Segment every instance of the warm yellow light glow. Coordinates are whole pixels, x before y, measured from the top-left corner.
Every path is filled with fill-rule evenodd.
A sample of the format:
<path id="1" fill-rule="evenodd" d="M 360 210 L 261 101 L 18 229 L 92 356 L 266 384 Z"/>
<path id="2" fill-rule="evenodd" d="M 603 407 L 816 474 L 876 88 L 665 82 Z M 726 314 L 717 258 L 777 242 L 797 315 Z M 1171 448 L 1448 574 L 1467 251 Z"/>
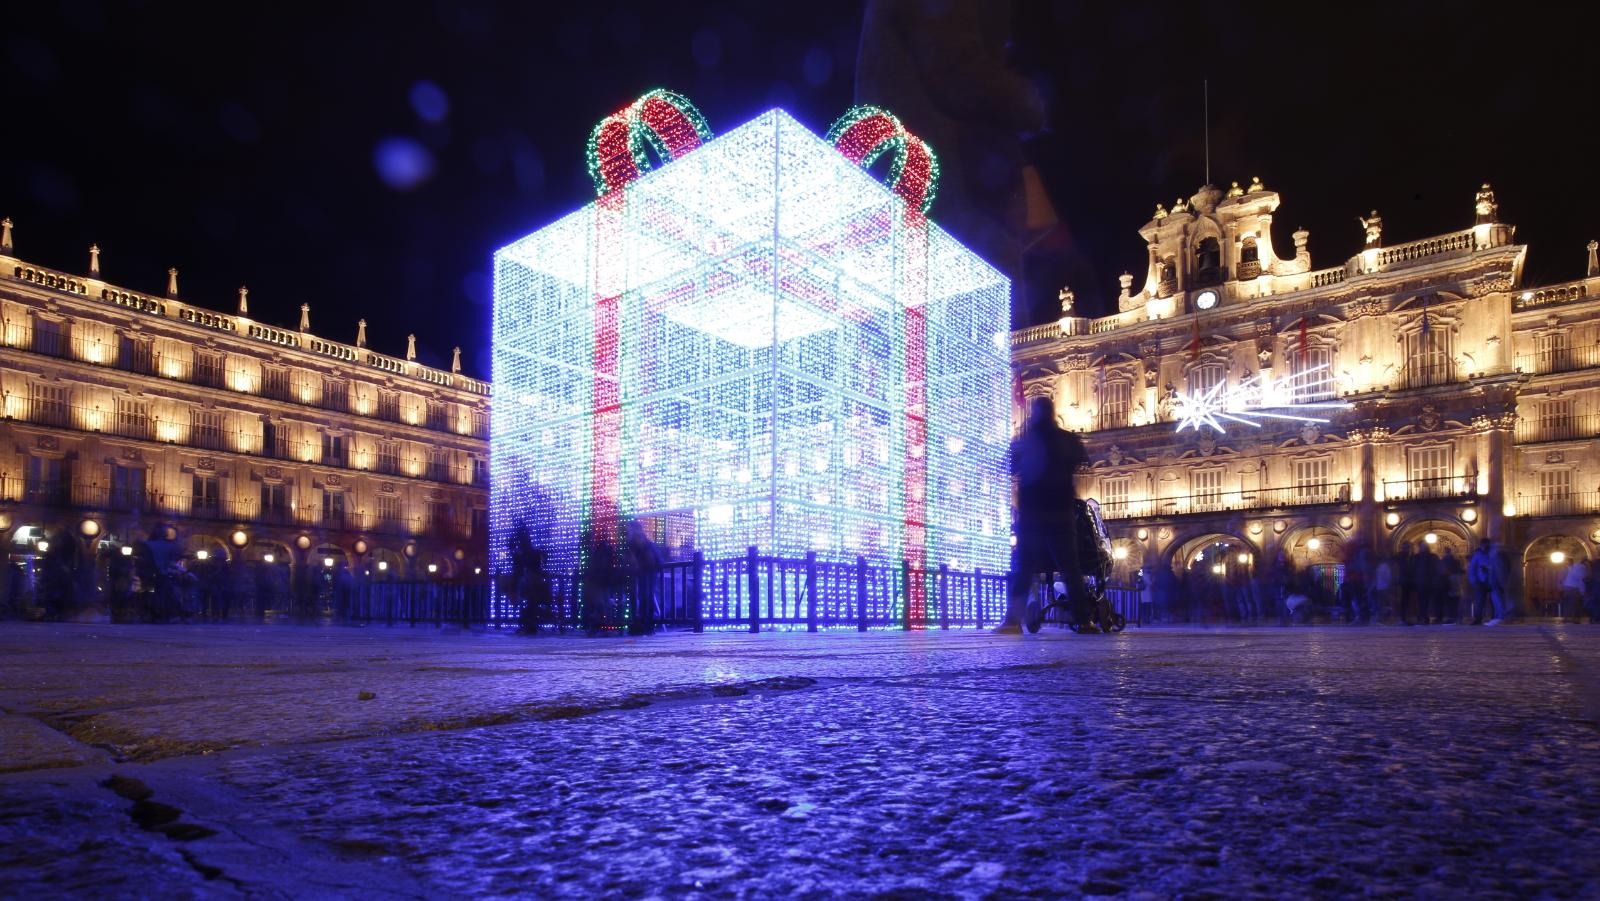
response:
<path id="1" fill-rule="evenodd" d="M 380 561 L 376 564 L 379 571 L 386 571 L 389 565 L 387 561 Z"/>
<path id="2" fill-rule="evenodd" d="M 1513 502 L 1508 501 L 1503 504 L 1503 514 L 1507 517 L 1515 517 L 1517 514 L 1517 508 Z"/>
<path id="3" fill-rule="evenodd" d="M 1140 528 L 1137 532 L 1137 537 L 1139 541 L 1144 541 L 1148 539 L 1148 529 Z"/>
<path id="4" fill-rule="evenodd" d="M 1307 545 L 1310 550 L 1319 550 L 1322 544 L 1320 538 L 1313 537 L 1308 540 Z"/>
<path id="5" fill-rule="evenodd" d="M 235 530 L 230 537 L 231 541 L 237 547 L 243 547 L 248 541 L 248 534 L 242 530 Z"/>
<path id="6" fill-rule="evenodd" d="M 36 542 L 36 547 L 39 552 L 44 553 L 48 552 L 50 545 L 47 540 L 40 540 Z"/>
<path id="7" fill-rule="evenodd" d="M 197 560 L 204 561 L 209 558 L 209 552 L 203 549 L 196 551 L 195 556 Z"/>
<path id="8" fill-rule="evenodd" d="M 481 574 L 482 570 L 481 567 L 474 567 L 474 574 L 476 575 Z"/>
<path id="9" fill-rule="evenodd" d="M 1364 495 L 1362 487 L 1360 483 L 1356 483 L 1351 486 L 1351 498 L 1352 502 L 1358 503 L 1362 501 Z"/>
<path id="10" fill-rule="evenodd" d="M 1128 551 L 1126 547 L 1118 546 L 1113 549 L 1112 555 L 1115 560 L 1125 560 L 1128 556 Z"/>
<path id="11" fill-rule="evenodd" d="M 80 525 L 80 531 L 83 536 L 92 538 L 100 533 L 100 526 L 97 521 L 90 519 L 85 519 Z"/>
<path id="12" fill-rule="evenodd" d="M 300 549 L 304 550 L 309 548 L 311 544 L 311 539 L 305 535 L 301 535 L 296 538 L 296 544 Z"/>
<path id="13" fill-rule="evenodd" d="M 1339 521 L 1340 528 L 1349 529 L 1352 527 L 1353 521 L 1351 517 L 1347 516 L 1342 516 Z"/>
<path id="14" fill-rule="evenodd" d="M 323 564 L 325 568 L 332 568 L 334 564 L 334 559 L 331 557 L 324 557 L 323 560 Z"/>
<path id="15" fill-rule="evenodd" d="M 1399 514 L 1395 512 L 1390 512 L 1386 515 L 1385 520 L 1386 524 L 1392 527 L 1397 525 L 1400 520 Z"/>
<path id="16" fill-rule="evenodd" d="M 1427 545 L 1435 545 L 1438 541 L 1438 535 L 1432 531 L 1424 535 L 1424 540 Z"/>
<path id="17" fill-rule="evenodd" d="M 1220 575 L 1224 573 L 1225 569 L 1224 565 L 1220 564 L 1216 564 L 1212 566 L 1211 571 L 1215 574 Z"/>
<path id="18" fill-rule="evenodd" d="M 1565 562 L 1566 556 L 1564 552 L 1559 550 L 1552 551 L 1549 558 L 1552 564 L 1560 565 Z"/>
<path id="19" fill-rule="evenodd" d="M 120 550 L 122 556 L 132 556 L 134 550 L 131 545 L 123 545 Z"/>
<path id="20" fill-rule="evenodd" d="M 1477 516 L 1476 509 L 1468 508 L 1462 511 L 1462 519 L 1468 523 L 1476 522 Z"/>
<path id="21" fill-rule="evenodd" d="M 275 562 L 275 555 L 272 553 L 267 553 L 263 555 L 263 561 L 268 564 L 271 564 Z"/>
<path id="22" fill-rule="evenodd" d="M 1251 523 L 1249 531 L 1253 535 L 1260 535 L 1262 531 L 1261 523 L 1257 522 L 1255 523 Z"/>
<path id="23" fill-rule="evenodd" d="M 1249 565 L 1251 557 L 1249 553 L 1245 552 L 1241 552 L 1237 556 L 1238 563 L 1245 565 Z"/>
<path id="24" fill-rule="evenodd" d="M 427 568 L 429 573 L 436 573 L 438 569 L 437 565 L 429 563 Z"/>

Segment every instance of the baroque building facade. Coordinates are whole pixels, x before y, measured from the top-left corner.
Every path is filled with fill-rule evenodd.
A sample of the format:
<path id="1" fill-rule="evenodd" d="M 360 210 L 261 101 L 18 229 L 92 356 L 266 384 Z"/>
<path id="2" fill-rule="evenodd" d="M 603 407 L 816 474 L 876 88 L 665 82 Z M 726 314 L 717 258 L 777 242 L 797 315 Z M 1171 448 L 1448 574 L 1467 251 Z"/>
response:
<path id="1" fill-rule="evenodd" d="M 1078 488 L 1103 505 L 1122 577 L 1163 565 L 1225 580 L 1280 554 L 1334 587 L 1346 554 L 1363 545 L 1385 555 L 1407 542 L 1463 553 L 1490 537 L 1513 554 L 1532 611 L 1545 609 L 1566 566 L 1600 553 L 1600 274 L 1591 242 L 1587 278 L 1540 288 L 1521 285 L 1526 247 L 1516 244 L 1487 183 L 1478 191 L 1459 231 L 1390 245 L 1377 212 L 1360 218 L 1366 247 L 1335 268 L 1313 269 L 1305 229 L 1294 231 L 1292 253 L 1279 254 L 1271 228 L 1281 197 L 1254 179 L 1225 191 L 1210 185 L 1156 213 L 1139 231 L 1148 249 L 1148 266 L 1141 282 L 1124 273 L 1115 314 L 1093 319 L 1074 316 L 1071 291 L 1064 291 L 1061 321 L 1014 331 L 1010 340 L 1021 400 L 1051 396 L 1063 425 L 1083 435 L 1092 461 Z"/>
<path id="2" fill-rule="evenodd" d="M 245 563 L 274 572 L 280 585 L 328 584 L 330 574 L 346 569 L 357 579 L 470 580 L 486 571 L 489 384 L 459 373 L 459 348 L 449 372 L 416 363 L 413 340 L 404 359 L 367 348 L 364 321 L 353 345 L 312 334 L 304 304 L 298 329 L 277 328 L 249 318 L 247 292 L 241 288 L 236 313 L 224 313 L 179 301 L 175 269 L 163 295 L 142 294 L 102 280 L 97 248 L 91 248 L 88 275 L 72 275 L 31 264 L 15 256 L 9 219 L 0 235 L 0 386 L 5 412 L 0 425 L 0 538 L 11 581 L 27 583 L 51 540 L 77 540 L 105 580 L 107 559 L 162 524 L 174 526 L 190 560 Z"/>

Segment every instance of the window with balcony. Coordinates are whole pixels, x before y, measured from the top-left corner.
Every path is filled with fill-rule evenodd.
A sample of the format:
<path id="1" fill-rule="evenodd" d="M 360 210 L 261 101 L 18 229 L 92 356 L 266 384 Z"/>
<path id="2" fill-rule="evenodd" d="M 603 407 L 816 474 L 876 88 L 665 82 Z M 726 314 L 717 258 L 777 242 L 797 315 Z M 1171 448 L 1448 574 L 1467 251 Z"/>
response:
<path id="1" fill-rule="evenodd" d="M 224 449 L 223 416 L 220 411 L 192 409 L 190 413 L 190 445 L 194 447 L 217 450 Z"/>
<path id="2" fill-rule="evenodd" d="M 1407 471 L 1408 489 L 1403 496 L 1426 498 L 1444 497 L 1453 494 L 1451 448 L 1446 445 L 1410 449 L 1407 458 Z"/>
<path id="3" fill-rule="evenodd" d="M 489 462 L 487 458 L 481 457 L 472 457 L 472 484 L 478 486 L 487 486 L 489 483 Z"/>
<path id="4" fill-rule="evenodd" d="M 452 523 L 449 503 L 442 501 L 429 501 L 428 506 L 427 521 L 429 533 L 433 535 L 450 535 L 452 530 Z"/>
<path id="5" fill-rule="evenodd" d="M 1132 399 L 1132 386 L 1130 382 L 1122 380 L 1114 380 L 1103 384 L 1099 420 L 1099 428 L 1106 429 L 1124 427 L 1128 425 Z"/>
<path id="6" fill-rule="evenodd" d="M 56 505 L 65 503 L 68 497 L 68 488 L 66 478 L 66 462 L 60 459 L 34 456 L 30 456 L 27 461 L 24 484 L 24 502 L 45 505 Z"/>
<path id="7" fill-rule="evenodd" d="M 146 493 L 145 489 L 146 469 L 139 465 L 114 465 L 111 469 L 111 489 L 110 506 L 117 511 L 130 512 L 143 512 L 146 508 Z"/>
<path id="8" fill-rule="evenodd" d="M 377 416 L 386 421 L 401 422 L 398 393 L 392 391 L 380 390 L 378 394 Z"/>
<path id="9" fill-rule="evenodd" d="M 464 537 L 484 536 L 488 534 L 487 519 L 487 508 L 473 507 L 469 511 L 469 524 L 470 534 Z"/>
<path id="10" fill-rule="evenodd" d="M 350 386 L 348 382 L 343 380 L 324 378 L 322 385 L 323 406 L 328 409 L 347 413 L 350 409 L 349 397 L 350 393 Z"/>
<path id="11" fill-rule="evenodd" d="M 450 452 L 442 449 L 429 449 L 428 454 L 426 473 L 427 478 L 434 481 L 449 481 L 449 464 Z"/>
<path id="12" fill-rule="evenodd" d="M 1405 338 L 1406 364 L 1405 377 L 1407 386 L 1412 387 L 1446 384 L 1454 380 L 1454 370 L 1451 354 L 1451 341 L 1449 331 L 1436 325 L 1428 329 L 1408 332 Z"/>
<path id="13" fill-rule="evenodd" d="M 1329 482 L 1330 461 L 1327 457 L 1326 458 L 1304 459 L 1294 461 L 1294 487 L 1296 499 L 1301 503 L 1323 503 L 1332 500 Z"/>
<path id="14" fill-rule="evenodd" d="M 442 430 L 448 430 L 449 426 L 447 405 L 441 402 L 429 400 L 426 407 L 426 425 L 429 429 Z"/>
<path id="15" fill-rule="evenodd" d="M 346 436 L 324 432 L 322 438 L 323 443 L 322 456 L 323 465 L 344 467 L 348 465 Z"/>
<path id="16" fill-rule="evenodd" d="M 29 421 L 40 424 L 65 427 L 69 425 L 70 401 L 68 390 L 65 386 L 37 383 L 30 385 L 30 402 Z"/>
<path id="17" fill-rule="evenodd" d="M 1108 477 L 1101 480 L 1100 502 L 1106 515 L 1111 516 L 1125 515 L 1128 511 L 1128 502 L 1131 486 L 1131 477 Z"/>
<path id="18" fill-rule="evenodd" d="M 1569 500 L 1573 493 L 1573 471 L 1569 469 L 1545 469 L 1538 472 L 1539 497 L 1549 506 L 1556 506 Z"/>
<path id="19" fill-rule="evenodd" d="M 1218 508 L 1222 505 L 1224 469 L 1219 468 L 1193 469 L 1190 474 L 1191 488 L 1191 500 L 1193 508 L 1197 510 L 1209 510 Z"/>
<path id="20" fill-rule="evenodd" d="M 115 434 L 126 437 L 151 440 L 154 435 L 148 402 L 127 398 L 117 398 L 116 404 Z"/>
<path id="21" fill-rule="evenodd" d="M 343 527 L 346 520 L 346 500 L 344 492 L 339 490 L 325 489 L 322 493 L 322 520 L 324 525 L 334 527 Z"/>
<path id="22" fill-rule="evenodd" d="M 392 441 L 379 441 L 377 447 L 377 471 L 382 474 L 397 475 L 401 473 L 398 460 L 398 442 Z"/>
<path id="23" fill-rule="evenodd" d="M 1289 350 L 1291 377 L 1291 401 L 1295 403 L 1321 401 L 1333 398 L 1336 394 L 1336 385 L 1332 351 L 1330 347 L 1318 344 L 1309 344 L 1302 350 L 1297 344 Z"/>
<path id="24" fill-rule="evenodd" d="M 32 349 L 35 353 L 58 357 L 66 356 L 68 345 L 68 326 L 64 321 L 35 316 L 33 322 Z"/>
<path id="25" fill-rule="evenodd" d="M 262 365 L 262 392 L 265 397 L 285 401 L 291 401 L 295 399 L 291 392 L 289 373 L 286 367 L 271 365 Z"/>
<path id="26" fill-rule="evenodd" d="M 376 499 L 376 517 L 378 527 L 393 530 L 401 526 L 403 519 L 402 515 L 400 497 L 393 495 L 379 494 Z"/>
<path id="27" fill-rule="evenodd" d="M 260 516 L 265 523 L 286 524 L 291 521 L 291 485 L 279 482 L 262 482 L 260 490 Z"/>
<path id="28" fill-rule="evenodd" d="M 1536 440 L 1557 440 L 1577 437 L 1577 424 L 1573 412 L 1573 401 L 1570 397 L 1539 401 L 1537 408 L 1537 416 L 1535 422 L 1535 430 Z"/>
<path id="29" fill-rule="evenodd" d="M 219 481 L 216 475 L 212 474 L 195 473 L 192 478 L 191 515 L 211 517 L 216 517 L 220 511 L 220 502 Z"/>
<path id="30" fill-rule="evenodd" d="M 149 340 L 128 335 L 119 335 L 117 365 L 121 370 L 139 374 L 149 375 L 154 373 L 152 344 Z"/>
<path id="31" fill-rule="evenodd" d="M 1223 384 L 1226 377 L 1224 367 L 1219 363 L 1203 363 L 1190 369 L 1188 375 L 1188 387 L 1190 395 L 1201 395 L 1209 392 Z"/>
<path id="32" fill-rule="evenodd" d="M 196 384 L 207 387 L 220 388 L 226 387 L 225 358 L 223 354 L 201 351 L 196 351 L 194 358 L 194 380 Z"/>
<path id="33" fill-rule="evenodd" d="M 1572 368 L 1572 363 L 1567 333 L 1563 332 L 1547 333 L 1535 336 L 1535 362 L 1534 372 L 1555 372 Z"/>

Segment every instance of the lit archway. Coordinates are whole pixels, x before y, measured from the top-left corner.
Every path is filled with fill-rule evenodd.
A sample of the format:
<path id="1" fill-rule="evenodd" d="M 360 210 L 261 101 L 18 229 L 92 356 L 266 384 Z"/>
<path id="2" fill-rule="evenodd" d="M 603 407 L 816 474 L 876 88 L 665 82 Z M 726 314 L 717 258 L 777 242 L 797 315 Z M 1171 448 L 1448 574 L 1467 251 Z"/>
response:
<path id="1" fill-rule="evenodd" d="M 1590 556 L 1584 542 L 1572 536 L 1557 534 L 1542 536 L 1529 543 L 1523 555 L 1524 598 L 1529 612 L 1554 615 L 1562 599 L 1562 582 L 1573 563 L 1587 562 Z"/>

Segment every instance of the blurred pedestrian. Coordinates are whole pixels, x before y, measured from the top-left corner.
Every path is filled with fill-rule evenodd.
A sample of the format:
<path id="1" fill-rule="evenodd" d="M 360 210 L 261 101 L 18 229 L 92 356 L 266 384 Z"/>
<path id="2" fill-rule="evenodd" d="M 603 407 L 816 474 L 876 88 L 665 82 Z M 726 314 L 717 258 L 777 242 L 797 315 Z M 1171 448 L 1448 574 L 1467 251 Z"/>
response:
<path id="1" fill-rule="evenodd" d="M 1588 567 L 1583 559 L 1575 559 L 1566 569 L 1561 582 L 1561 597 L 1558 615 L 1562 620 L 1571 619 L 1575 621 L 1580 618 L 1585 594 L 1585 586 L 1588 576 Z"/>
<path id="2" fill-rule="evenodd" d="M 76 589 L 82 564 L 82 551 L 74 535 L 63 527 L 50 537 L 44 557 L 40 593 L 46 621 L 61 621 L 69 618 L 77 604 Z"/>
<path id="3" fill-rule="evenodd" d="M 1058 425 L 1052 400 L 1046 397 L 1033 398 L 1025 428 L 1012 444 L 1011 465 L 1016 484 L 1016 522 L 1006 617 L 996 631 L 1021 633 L 1039 575 L 1060 572 L 1068 592 L 1072 610 L 1082 610 L 1090 602 L 1078 558 L 1076 472 L 1088 460 L 1081 438 Z"/>
<path id="4" fill-rule="evenodd" d="M 1401 542 L 1394 559 L 1396 574 L 1398 581 L 1398 595 L 1397 602 L 1399 619 L 1405 625 L 1410 626 L 1414 624 L 1412 611 L 1418 600 L 1418 570 L 1416 556 L 1410 542 Z"/>
<path id="5" fill-rule="evenodd" d="M 1392 615 L 1396 582 L 1395 565 L 1392 560 L 1385 558 L 1377 561 L 1374 566 L 1368 606 L 1369 622 L 1382 622 L 1382 618 L 1387 614 Z"/>
<path id="6" fill-rule="evenodd" d="M 635 607 L 629 630 L 633 634 L 653 634 L 657 617 L 656 602 L 656 587 L 663 563 L 659 548 L 650 538 L 641 523 L 631 519 L 626 526 L 626 541 L 629 566 L 634 586 Z"/>
<path id="7" fill-rule="evenodd" d="M 1439 557 L 1434 553 L 1432 545 L 1424 542 L 1412 557 L 1412 564 L 1415 572 L 1414 581 L 1417 593 L 1419 619 L 1421 625 L 1431 625 L 1436 617 L 1442 623 L 1443 613 L 1443 573 Z"/>
<path id="8" fill-rule="evenodd" d="M 1441 622 L 1454 625 L 1461 620 L 1462 582 L 1465 568 L 1460 558 L 1455 555 L 1453 548 L 1447 547 L 1440 561 L 1443 590 L 1443 606 Z"/>
<path id="9" fill-rule="evenodd" d="M 1227 580 L 1231 607 L 1237 622 L 1247 624 L 1254 621 L 1259 616 L 1254 595 L 1254 589 L 1248 564 L 1235 562 L 1227 571 Z"/>

